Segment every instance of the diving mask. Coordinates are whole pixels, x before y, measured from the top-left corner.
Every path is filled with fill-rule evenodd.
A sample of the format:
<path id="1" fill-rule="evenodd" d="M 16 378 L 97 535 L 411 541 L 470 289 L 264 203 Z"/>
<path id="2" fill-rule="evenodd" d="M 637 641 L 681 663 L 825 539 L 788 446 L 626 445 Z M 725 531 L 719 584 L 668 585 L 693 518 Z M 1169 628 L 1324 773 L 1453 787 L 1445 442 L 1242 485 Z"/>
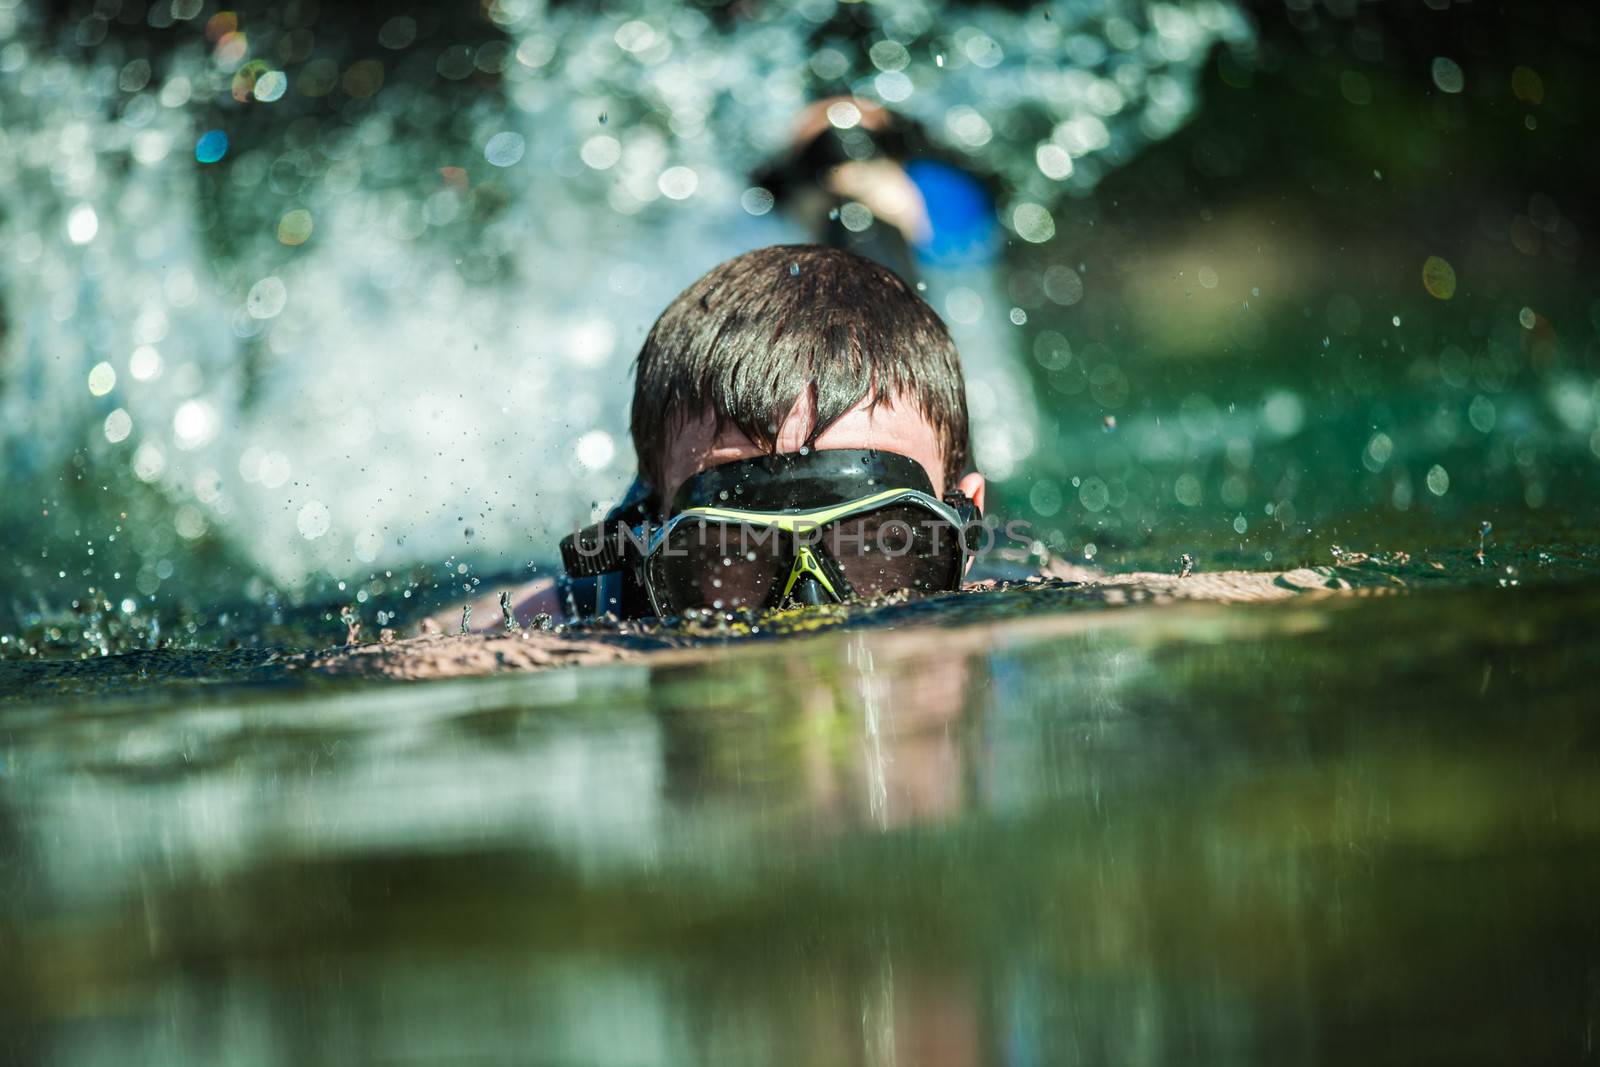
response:
<path id="1" fill-rule="evenodd" d="M 658 616 L 680 615 L 692 609 L 760 609 L 839 602 L 903 591 L 925 594 L 958 589 L 965 571 L 967 527 L 979 513 L 959 491 L 939 500 L 922 465 L 908 457 L 884 451 L 840 449 L 761 457 L 714 466 L 690 478 L 679 490 L 663 524 L 604 521 L 563 539 L 560 547 L 568 574 L 576 578 L 631 571 Z"/>

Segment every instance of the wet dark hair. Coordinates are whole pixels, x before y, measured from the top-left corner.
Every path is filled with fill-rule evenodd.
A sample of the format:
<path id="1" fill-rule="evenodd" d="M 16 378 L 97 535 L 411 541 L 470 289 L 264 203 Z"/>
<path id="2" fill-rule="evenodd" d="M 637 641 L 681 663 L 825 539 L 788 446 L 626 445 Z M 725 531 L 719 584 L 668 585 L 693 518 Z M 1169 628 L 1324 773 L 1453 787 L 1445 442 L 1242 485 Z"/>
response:
<path id="1" fill-rule="evenodd" d="M 907 282 L 883 266 L 844 250 L 815 245 L 771 246 L 741 255 L 712 269 L 682 292 L 657 319 L 637 356 L 630 428 L 642 478 L 659 489 L 668 438 L 683 422 L 709 410 L 715 414 L 719 431 L 734 425 L 760 446 L 775 451 L 777 430 L 806 389 L 814 390 L 816 415 L 807 445 L 871 392 L 874 404 L 912 404 L 932 425 L 944 455 L 946 484 L 951 487 L 966 472 L 969 444 L 964 384 L 957 349 L 941 319 Z"/>

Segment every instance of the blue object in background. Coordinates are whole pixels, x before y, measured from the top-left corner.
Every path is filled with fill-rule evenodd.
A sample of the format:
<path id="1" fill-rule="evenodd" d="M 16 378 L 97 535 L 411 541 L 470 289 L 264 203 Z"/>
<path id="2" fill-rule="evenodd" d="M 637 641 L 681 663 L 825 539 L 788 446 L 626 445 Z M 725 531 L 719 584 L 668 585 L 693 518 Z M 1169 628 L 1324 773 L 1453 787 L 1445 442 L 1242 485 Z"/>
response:
<path id="1" fill-rule="evenodd" d="M 226 155 L 229 145 L 228 137 L 223 130 L 214 129 L 206 132 L 198 139 L 195 150 L 195 156 L 197 161 L 203 164 L 208 164 L 218 162 Z"/>
<path id="2" fill-rule="evenodd" d="M 904 164 L 904 170 L 923 197 L 930 224 L 930 237 L 916 246 L 919 259 L 937 266 L 971 266 L 991 263 L 998 256 L 1002 242 L 992 199 L 983 184 L 971 174 L 951 164 L 931 159 L 915 159 Z"/>

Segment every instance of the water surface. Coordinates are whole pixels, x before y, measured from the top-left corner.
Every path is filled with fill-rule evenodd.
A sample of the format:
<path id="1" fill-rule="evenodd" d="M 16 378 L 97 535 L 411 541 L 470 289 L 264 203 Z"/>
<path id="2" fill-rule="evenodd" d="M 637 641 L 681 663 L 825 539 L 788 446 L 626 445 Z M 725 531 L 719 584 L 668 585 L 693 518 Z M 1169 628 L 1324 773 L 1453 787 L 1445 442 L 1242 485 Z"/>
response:
<path id="1" fill-rule="evenodd" d="M 1337 597 L 1248 606 L 1185 605 L 1068 613 L 942 629 L 859 630 L 735 647 L 694 665 L 628 665 L 425 685 L 131 695 L 79 706 L 9 707 L 0 734 L 4 1042 L 10 1059 L 90 1063 L 433 1061 L 571 1063 L 970 1063 L 1390 1061 L 1587 1062 L 1599 1011 L 1600 731 L 1589 673 L 1600 647 L 1591 625 L 1600 586 L 1578 581 L 1547 587 L 1453 589 L 1406 597 Z"/>

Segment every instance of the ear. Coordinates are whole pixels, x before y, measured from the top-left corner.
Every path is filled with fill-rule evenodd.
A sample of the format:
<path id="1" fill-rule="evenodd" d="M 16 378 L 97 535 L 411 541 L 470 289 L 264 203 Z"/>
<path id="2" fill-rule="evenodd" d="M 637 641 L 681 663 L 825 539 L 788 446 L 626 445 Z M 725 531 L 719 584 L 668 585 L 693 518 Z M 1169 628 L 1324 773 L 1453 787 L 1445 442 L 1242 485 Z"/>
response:
<path id="1" fill-rule="evenodd" d="M 975 472 L 966 475 L 958 482 L 958 487 L 973 503 L 981 515 L 986 513 L 985 501 L 986 485 L 986 480 L 982 474 Z"/>

